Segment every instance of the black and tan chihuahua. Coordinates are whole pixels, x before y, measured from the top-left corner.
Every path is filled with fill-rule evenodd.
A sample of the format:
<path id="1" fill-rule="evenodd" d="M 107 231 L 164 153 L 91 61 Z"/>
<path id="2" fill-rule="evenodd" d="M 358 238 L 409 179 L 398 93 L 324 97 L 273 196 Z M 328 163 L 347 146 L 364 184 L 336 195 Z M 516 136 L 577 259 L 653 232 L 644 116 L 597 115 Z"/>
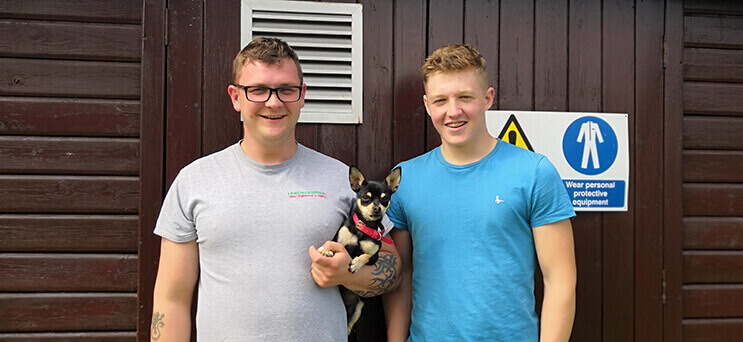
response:
<path id="1" fill-rule="evenodd" d="M 400 167 L 393 169 L 384 181 L 367 181 L 358 168 L 351 166 L 349 172 L 349 179 L 351 187 L 357 197 L 351 214 L 344 222 L 337 232 L 333 240 L 343 245 L 352 259 L 347 270 L 352 273 L 356 273 L 363 265 L 376 263 L 382 242 L 392 244 L 391 240 L 383 236 L 385 231 L 381 221 L 390 203 L 391 196 L 398 188 L 401 178 L 401 171 Z M 348 333 L 350 334 L 354 325 L 359 319 L 364 303 L 362 298 L 341 286 L 340 289 L 347 312 L 348 326 Z M 333 257 L 333 252 L 327 251 L 323 252 L 323 256 Z"/>

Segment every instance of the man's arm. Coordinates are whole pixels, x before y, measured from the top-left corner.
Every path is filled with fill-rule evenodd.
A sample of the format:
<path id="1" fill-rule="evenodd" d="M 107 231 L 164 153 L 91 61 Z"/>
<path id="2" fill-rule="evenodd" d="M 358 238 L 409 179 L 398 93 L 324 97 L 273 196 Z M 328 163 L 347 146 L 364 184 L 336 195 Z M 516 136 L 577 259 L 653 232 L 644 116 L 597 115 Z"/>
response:
<path id="1" fill-rule="evenodd" d="M 150 334 L 151 341 L 189 341 L 191 329 L 191 307 L 194 289 L 197 282 L 199 270 L 197 245 L 195 240 L 184 243 L 177 243 L 162 237 L 159 267 L 154 290 L 153 307 L 153 313 Z"/>
<path id="2" fill-rule="evenodd" d="M 395 242 L 402 264 L 402 268 L 398 276 L 401 280 L 398 289 L 383 295 L 383 300 L 387 330 L 387 340 L 391 342 L 403 342 L 407 340 L 410 326 L 412 303 L 412 273 L 413 269 L 412 256 L 412 240 L 408 231 L 397 229 L 393 229 L 390 234 Z"/>
<path id="3" fill-rule="evenodd" d="M 342 244 L 332 241 L 328 241 L 318 250 L 311 246 L 309 252 L 312 263 L 311 273 L 316 283 L 323 288 L 341 285 L 363 297 L 373 297 L 391 291 L 399 286 L 400 280 L 398 276 L 401 265 L 396 246 L 383 243 L 379 255 L 378 261 L 372 265 L 365 265 L 354 274 L 348 272 L 348 266 L 352 260 Z M 331 257 L 326 257 L 321 254 L 322 251 L 331 251 L 335 254 Z"/>
<path id="4" fill-rule="evenodd" d="M 568 341 L 571 333 L 575 312 L 576 268 L 572 227 L 570 221 L 567 219 L 550 224 L 533 228 L 533 233 L 537 255 L 544 279 L 544 298 L 542 307 L 540 337 L 540 342 Z"/>

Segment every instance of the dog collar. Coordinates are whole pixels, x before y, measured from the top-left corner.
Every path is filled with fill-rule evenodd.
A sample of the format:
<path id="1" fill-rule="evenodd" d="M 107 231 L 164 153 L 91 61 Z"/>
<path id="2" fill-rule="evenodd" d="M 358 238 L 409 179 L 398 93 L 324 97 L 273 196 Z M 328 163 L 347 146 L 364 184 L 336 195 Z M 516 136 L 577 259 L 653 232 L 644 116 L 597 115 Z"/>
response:
<path id="1" fill-rule="evenodd" d="M 392 240 L 388 238 L 383 236 L 379 231 L 372 229 L 365 225 L 364 222 L 359 219 L 357 214 L 355 212 L 353 215 L 353 220 L 355 224 L 357 229 L 361 230 L 362 232 L 376 240 L 384 242 L 388 244 L 393 244 Z M 384 229 L 381 223 L 380 222 L 380 226 Z"/>

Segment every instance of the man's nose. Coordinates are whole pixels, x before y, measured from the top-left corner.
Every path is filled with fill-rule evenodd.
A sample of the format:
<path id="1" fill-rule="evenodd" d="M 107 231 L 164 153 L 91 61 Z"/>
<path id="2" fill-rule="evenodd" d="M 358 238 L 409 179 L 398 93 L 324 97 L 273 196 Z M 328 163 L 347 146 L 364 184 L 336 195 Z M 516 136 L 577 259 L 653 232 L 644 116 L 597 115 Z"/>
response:
<path id="1" fill-rule="evenodd" d="M 269 99 L 265 102 L 265 106 L 268 107 L 279 107 L 283 105 L 283 102 L 281 102 L 278 96 L 278 91 L 274 91 L 270 93 L 270 95 Z"/>

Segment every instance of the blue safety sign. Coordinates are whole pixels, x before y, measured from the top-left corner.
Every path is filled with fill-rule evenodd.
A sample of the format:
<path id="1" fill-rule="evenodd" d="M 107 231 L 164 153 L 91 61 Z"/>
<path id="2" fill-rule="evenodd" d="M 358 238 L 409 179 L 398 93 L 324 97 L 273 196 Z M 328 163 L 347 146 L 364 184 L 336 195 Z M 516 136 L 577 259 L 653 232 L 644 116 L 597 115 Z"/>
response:
<path id="1" fill-rule="evenodd" d="M 576 211 L 626 211 L 629 185 L 628 114 L 602 113 L 556 112 L 506 111 L 486 111 L 486 123 L 490 134 L 504 142 L 513 144 L 546 156 L 558 170 Z"/>

